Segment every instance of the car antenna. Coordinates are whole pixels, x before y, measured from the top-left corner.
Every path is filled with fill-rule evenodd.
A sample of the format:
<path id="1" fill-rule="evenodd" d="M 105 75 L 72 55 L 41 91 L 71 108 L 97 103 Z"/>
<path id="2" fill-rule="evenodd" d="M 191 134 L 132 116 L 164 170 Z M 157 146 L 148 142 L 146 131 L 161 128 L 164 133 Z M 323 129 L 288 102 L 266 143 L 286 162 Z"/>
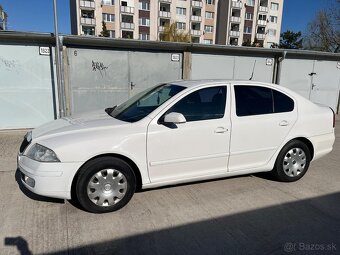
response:
<path id="1" fill-rule="evenodd" d="M 256 59 L 255 59 L 252 72 L 251 77 L 250 76 L 249 80 L 252 80 L 253 77 L 256 64 Z"/>

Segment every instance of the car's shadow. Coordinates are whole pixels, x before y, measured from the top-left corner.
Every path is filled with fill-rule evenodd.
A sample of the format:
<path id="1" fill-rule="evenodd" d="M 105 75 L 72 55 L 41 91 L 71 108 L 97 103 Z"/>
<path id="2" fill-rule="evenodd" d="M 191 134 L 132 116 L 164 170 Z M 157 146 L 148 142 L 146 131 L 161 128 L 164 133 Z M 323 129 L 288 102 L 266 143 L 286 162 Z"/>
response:
<path id="1" fill-rule="evenodd" d="M 64 200 L 62 199 L 52 198 L 39 195 L 36 194 L 27 189 L 22 182 L 21 178 L 21 174 L 19 170 L 17 169 L 15 173 L 15 179 L 20 189 L 23 193 L 25 195 L 31 199 L 38 201 L 56 203 L 64 203 Z"/>

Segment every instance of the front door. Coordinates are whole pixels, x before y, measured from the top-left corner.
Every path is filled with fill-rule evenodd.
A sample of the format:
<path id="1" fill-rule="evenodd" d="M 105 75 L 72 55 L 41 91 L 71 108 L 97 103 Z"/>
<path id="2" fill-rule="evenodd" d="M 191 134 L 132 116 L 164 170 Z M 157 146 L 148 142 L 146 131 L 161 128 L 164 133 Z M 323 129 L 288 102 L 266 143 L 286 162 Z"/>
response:
<path id="1" fill-rule="evenodd" d="M 149 173 L 151 182 L 158 182 L 176 180 L 216 174 L 227 171 L 227 165 L 229 153 L 230 125 L 230 120 L 228 102 L 229 93 L 227 93 L 227 86 L 220 85 L 196 90 L 185 95 L 165 109 L 155 118 L 151 122 L 148 127 L 147 142 L 147 156 Z M 160 124 L 160 120 L 169 112 L 178 112 L 183 114 L 186 119 L 186 123 L 174 125 L 168 125 Z"/>

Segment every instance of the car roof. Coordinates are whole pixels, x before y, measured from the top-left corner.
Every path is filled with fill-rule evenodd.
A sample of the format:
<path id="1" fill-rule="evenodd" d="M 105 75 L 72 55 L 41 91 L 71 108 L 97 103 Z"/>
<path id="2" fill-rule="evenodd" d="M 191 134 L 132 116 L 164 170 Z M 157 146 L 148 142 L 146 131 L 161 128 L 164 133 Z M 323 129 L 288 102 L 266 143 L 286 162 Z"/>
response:
<path id="1" fill-rule="evenodd" d="M 274 84 L 257 81 L 243 80 L 220 79 L 219 79 L 205 79 L 201 80 L 182 80 L 171 82 L 170 83 L 172 84 L 190 88 L 191 87 L 198 87 L 204 85 L 223 84 L 235 83 L 239 83 L 240 85 L 245 84 L 249 85 L 250 84 L 266 85 L 273 86 Z"/>

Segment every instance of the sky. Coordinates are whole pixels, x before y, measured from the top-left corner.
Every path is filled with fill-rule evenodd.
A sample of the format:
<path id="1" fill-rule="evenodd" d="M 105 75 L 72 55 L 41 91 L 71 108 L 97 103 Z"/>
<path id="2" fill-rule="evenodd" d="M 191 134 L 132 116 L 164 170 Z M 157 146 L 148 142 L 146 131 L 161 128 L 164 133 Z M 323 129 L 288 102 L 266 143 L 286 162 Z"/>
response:
<path id="1" fill-rule="evenodd" d="M 0 3 L 8 14 L 8 30 L 41 32 L 54 32 L 53 11 L 53 0 L 0 0 Z M 283 16 L 282 31 L 291 30 L 295 32 L 301 31 L 304 35 L 307 29 L 307 25 L 314 17 L 318 10 L 330 7 L 337 0 L 284 0 L 284 7 Z M 70 23 L 69 0 L 57 0 L 58 10 L 58 14 L 59 32 L 67 34 L 70 34 Z"/>

